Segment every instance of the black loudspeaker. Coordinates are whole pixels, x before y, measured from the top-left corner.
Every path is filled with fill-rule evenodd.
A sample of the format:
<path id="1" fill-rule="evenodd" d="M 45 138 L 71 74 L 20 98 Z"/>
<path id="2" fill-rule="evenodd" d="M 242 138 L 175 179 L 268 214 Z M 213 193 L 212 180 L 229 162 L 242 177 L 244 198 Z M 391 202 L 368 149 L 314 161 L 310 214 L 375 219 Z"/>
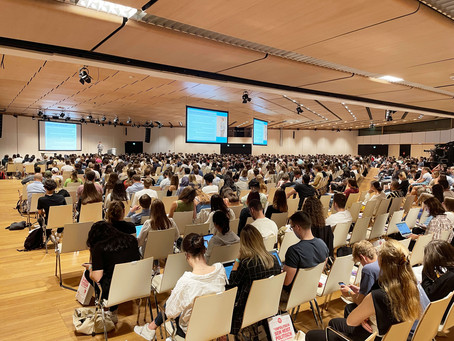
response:
<path id="1" fill-rule="evenodd" d="M 127 136 L 127 126 L 126 128 L 125 126 L 124 131 L 125 136 Z"/>
<path id="2" fill-rule="evenodd" d="M 0 139 L 2 136 L 2 128 L 3 114 L 0 114 Z"/>
<path id="3" fill-rule="evenodd" d="M 146 128 L 145 135 L 145 141 L 146 143 L 150 143 L 151 133 L 151 128 Z"/>
<path id="4" fill-rule="evenodd" d="M 293 131 L 293 139 L 295 139 L 295 131 Z"/>

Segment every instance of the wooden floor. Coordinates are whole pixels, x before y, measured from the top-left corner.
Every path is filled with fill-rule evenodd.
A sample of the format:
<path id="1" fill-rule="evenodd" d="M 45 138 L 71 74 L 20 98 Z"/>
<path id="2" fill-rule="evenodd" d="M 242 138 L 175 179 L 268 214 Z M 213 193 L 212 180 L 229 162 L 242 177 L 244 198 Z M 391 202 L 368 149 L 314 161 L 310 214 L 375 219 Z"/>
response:
<path id="1" fill-rule="evenodd" d="M 102 334 L 95 337 L 75 334 L 72 320 L 74 308 L 81 306 L 75 299 L 75 292 L 59 287 L 58 279 L 54 276 L 55 266 L 55 254 L 52 249 L 46 254 L 44 250 L 25 252 L 15 251 L 23 248 L 23 243 L 28 233 L 28 229 L 20 231 L 11 231 L 3 229 L 12 222 L 24 220 L 14 208 L 18 197 L 18 190 L 21 186 L 19 180 L 0 180 L 0 322 L 0 340 L 60 340 L 103 340 Z M 109 333 L 109 338 L 113 340 L 144 340 L 133 332 L 136 319 L 137 303 L 121 304 L 119 310 L 119 322 L 115 331 Z M 79 253 L 62 255 L 62 268 L 64 284 L 76 288 L 82 274 L 82 263 L 88 261 L 88 251 Z M 296 319 L 296 327 L 304 331 L 317 328 L 309 308 L 303 306 L 303 311 L 299 313 Z M 331 318 L 342 316 L 344 304 L 338 297 L 330 304 L 328 312 L 324 313 L 325 325 Z M 319 303 L 323 303 L 323 299 L 319 299 Z"/>

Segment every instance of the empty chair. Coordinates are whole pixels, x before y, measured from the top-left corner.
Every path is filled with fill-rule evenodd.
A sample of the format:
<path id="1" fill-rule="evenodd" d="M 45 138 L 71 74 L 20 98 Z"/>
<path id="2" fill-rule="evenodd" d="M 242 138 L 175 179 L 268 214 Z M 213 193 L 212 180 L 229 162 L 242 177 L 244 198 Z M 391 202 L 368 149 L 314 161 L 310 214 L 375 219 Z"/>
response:
<path id="1" fill-rule="evenodd" d="M 368 228 L 371 218 L 370 216 L 365 216 L 363 217 L 358 219 L 354 226 L 351 237 L 349 243 L 351 245 L 365 239 L 367 234 Z"/>
<path id="2" fill-rule="evenodd" d="M 408 212 L 406 216 L 405 221 L 410 229 L 416 226 L 416 224 L 420 210 L 419 206 L 414 208 L 411 208 Z"/>
<path id="3" fill-rule="evenodd" d="M 237 291 L 236 287 L 222 293 L 200 296 L 195 299 L 188 326 L 185 339 L 175 334 L 175 328 L 171 322 L 166 322 L 165 326 L 168 333 L 177 341 L 183 341 L 181 340 L 191 341 L 212 340 L 230 333 L 233 312 Z"/>
<path id="4" fill-rule="evenodd" d="M 276 224 L 278 228 L 279 228 L 286 225 L 287 223 L 288 217 L 288 213 L 286 212 L 282 212 L 284 213 L 273 213 L 271 216 L 271 220 L 273 220 Z"/>
<path id="5" fill-rule="evenodd" d="M 405 198 L 405 201 L 403 207 L 404 213 L 407 214 L 411 208 L 416 196 L 414 195 L 410 195 Z"/>
<path id="6" fill-rule="evenodd" d="M 396 224 L 402 221 L 404 211 L 402 210 L 394 212 L 394 213 L 390 220 L 387 228 L 386 235 L 389 235 L 394 233 L 398 233 L 399 231 Z"/>
<path id="7" fill-rule="evenodd" d="M 376 210 L 375 215 L 380 215 L 388 212 L 388 209 L 391 199 L 382 199 L 378 205 Z"/>
<path id="8" fill-rule="evenodd" d="M 288 208 L 288 217 L 289 217 L 298 210 L 299 198 L 294 198 L 296 199 L 289 199 L 287 200 Z"/>
<path id="9" fill-rule="evenodd" d="M 329 209 L 329 205 L 331 200 L 331 195 L 322 195 L 320 198 L 320 200 L 322 204 L 323 207 L 328 207 Z"/>
<path id="10" fill-rule="evenodd" d="M 374 216 L 374 211 L 376 210 L 378 201 L 376 200 L 372 200 L 374 201 L 368 201 L 365 206 L 365 207 L 361 216 L 364 217 L 370 217 Z"/>
<path id="11" fill-rule="evenodd" d="M 218 262 L 222 263 L 230 261 L 232 261 L 238 256 L 240 245 L 240 243 L 235 243 L 235 244 L 219 246 L 214 246 L 211 253 L 209 260 L 209 265 L 211 265 Z"/>
<path id="12" fill-rule="evenodd" d="M 360 202 L 356 202 L 354 203 L 353 203 L 349 210 L 352 217 L 352 221 L 353 223 L 356 222 L 359 216 L 362 205 L 362 203 Z"/>
<path id="13" fill-rule="evenodd" d="M 164 197 L 160 198 L 163 203 L 165 207 L 166 213 L 168 213 L 170 212 L 170 208 L 173 202 L 174 202 L 179 199 L 178 198 L 177 196 L 172 196 L 168 197 L 166 196 L 162 196 Z M 167 192 L 165 191 L 161 191 L 165 193 Z"/>
<path id="14" fill-rule="evenodd" d="M 285 255 L 289 247 L 299 242 L 300 240 L 295 234 L 292 230 L 285 232 L 283 239 L 282 237 L 282 242 L 279 249 L 279 256 L 282 262 L 286 261 L 285 260 Z"/>
<path id="15" fill-rule="evenodd" d="M 180 232 L 180 234 L 185 235 L 185 231 L 184 230 L 186 225 L 189 225 L 193 223 L 193 211 L 188 211 L 184 212 L 174 212 L 173 217 L 173 219 L 178 228 Z"/>
<path id="16" fill-rule="evenodd" d="M 358 193 L 351 193 L 348 197 L 346 204 L 345 209 L 349 209 L 353 204 L 353 203 L 357 202 L 360 194 Z"/>
<path id="17" fill-rule="evenodd" d="M 389 213 L 391 217 L 393 213 L 400 210 L 402 203 L 404 199 L 404 197 L 394 197 L 396 198 L 392 198 L 391 205 L 390 205 L 388 213 Z M 403 211 L 402 211 L 403 213 L 405 212 Z"/>
<path id="18" fill-rule="evenodd" d="M 88 234 L 93 224 L 92 222 L 86 222 L 84 223 L 69 223 L 64 225 L 65 233 L 62 242 L 56 250 L 56 259 L 55 276 L 59 277 L 60 286 L 69 289 L 76 291 L 75 289 L 62 285 L 61 259 L 60 254 L 72 252 L 87 250 L 88 249 L 87 242 Z M 57 273 L 57 266 L 58 268 L 58 276 Z"/>
<path id="19" fill-rule="evenodd" d="M 69 224 L 73 223 L 73 213 L 71 205 L 63 205 L 59 206 L 51 206 L 49 209 L 49 215 L 47 224 L 46 229 L 62 228 L 65 224 Z"/>
<path id="20" fill-rule="evenodd" d="M 334 228 L 333 235 L 334 233 L 333 249 L 335 250 L 338 248 L 347 244 L 347 238 L 350 227 L 351 226 L 351 222 L 346 222 L 348 223 L 343 223 L 337 224 Z"/>
<path id="21" fill-rule="evenodd" d="M 148 233 L 147 240 L 145 246 L 145 250 L 142 250 L 143 258 L 153 258 L 157 260 L 166 259 L 168 255 L 173 253 L 173 249 L 175 237 L 175 231 L 174 227 L 169 229 L 161 230 L 150 230 Z"/>
<path id="22" fill-rule="evenodd" d="M 79 222 L 88 222 L 90 221 L 95 222 L 99 221 L 103 219 L 102 214 L 103 203 L 101 202 L 96 202 L 98 203 L 93 203 L 82 205 L 81 204 L 81 209 L 79 217 Z"/>
<path id="23" fill-rule="evenodd" d="M 185 226 L 184 230 L 184 234 L 187 235 L 191 233 L 195 233 L 200 235 L 204 235 L 208 234 L 209 230 L 209 223 L 202 223 L 200 224 L 190 224 Z"/>
<path id="24" fill-rule="evenodd" d="M 384 213 L 384 214 L 377 216 L 372 227 L 369 235 L 367 239 L 372 240 L 377 239 L 381 237 L 385 234 L 385 226 L 389 215 L 388 213 Z"/>
<path id="25" fill-rule="evenodd" d="M 423 263 L 424 254 L 424 250 L 428 243 L 433 239 L 433 235 L 431 234 L 427 234 L 429 235 L 420 235 L 415 244 L 411 254 L 410 257 L 410 262 L 411 266 L 417 265 Z"/>

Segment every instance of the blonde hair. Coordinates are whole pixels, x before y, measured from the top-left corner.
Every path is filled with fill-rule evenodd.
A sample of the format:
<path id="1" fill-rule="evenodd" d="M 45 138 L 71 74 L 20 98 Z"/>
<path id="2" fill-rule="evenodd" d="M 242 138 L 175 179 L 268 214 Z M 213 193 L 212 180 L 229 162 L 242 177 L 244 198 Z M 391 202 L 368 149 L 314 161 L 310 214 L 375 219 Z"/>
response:
<path id="1" fill-rule="evenodd" d="M 262 263 L 266 269 L 271 269 L 274 265 L 274 258 L 269 253 L 266 249 L 263 240 L 261 233 L 251 224 L 247 224 L 242 230 L 240 236 L 240 247 L 239 256 L 240 260 L 247 260 L 248 263 L 254 260 L 258 263 Z"/>
<path id="2" fill-rule="evenodd" d="M 413 321 L 419 318 L 421 313 L 421 309 L 419 297 L 419 293 L 415 276 L 410 264 L 408 255 L 409 253 L 398 241 L 390 239 L 383 244 L 380 250 L 378 259 L 380 266 L 379 282 L 384 291 L 386 292 L 393 315 L 399 321 Z"/>
<path id="3" fill-rule="evenodd" d="M 376 255 L 376 251 L 372 243 L 366 240 L 363 240 L 353 245 L 352 256 L 355 261 L 359 261 L 360 260 L 360 256 L 362 255 L 370 259 L 373 259 Z"/>

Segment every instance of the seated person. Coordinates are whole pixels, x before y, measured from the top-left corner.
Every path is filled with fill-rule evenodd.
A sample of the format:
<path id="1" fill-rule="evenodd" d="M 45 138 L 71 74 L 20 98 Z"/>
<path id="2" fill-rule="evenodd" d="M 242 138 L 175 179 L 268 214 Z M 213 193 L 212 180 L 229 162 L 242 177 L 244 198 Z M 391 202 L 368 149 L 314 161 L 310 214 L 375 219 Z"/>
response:
<path id="1" fill-rule="evenodd" d="M 229 217 L 222 211 L 217 209 L 212 216 L 212 222 L 216 230 L 216 232 L 213 237 L 209 240 L 207 250 L 205 256 L 208 263 L 213 247 L 218 246 L 230 245 L 239 242 L 239 237 L 232 231 L 230 229 L 229 222 L 230 224 Z"/>
<path id="2" fill-rule="evenodd" d="M 354 194 L 359 192 L 359 190 L 357 182 L 354 178 L 350 178 L 347 180 L 347 184 L 344 194 L 346 196 L 347 200 L 350 194 Z"/>
<path id="3" fill-rule="evenodd" d="M 132 236 L 120 232 L 107 222 L 100 221 L 93 224 L 88 235 L 87 244 L 90 250 L 90 257 L 91 263 L 84 263 L 85 270 L 85 276 L 90 283 L 95 286 L 95 291 L 99 293 L 97 287 L 94 282 L 100 283 L 102 290 L 102 299 L 108 299 L 114 268 L 116 264 L 140 260 L 140 255 L 138 249 L 137 240 Z M 109 308 L 114 324 L 118 321 L 117 313 L 118 305 Z"/>
<path id="4" fill-rule="evenodd" d="M 277 240 L 278 228 L 275 222 L 270 219 L 266 218 L 263 212 L 263 208 L 261 202 L 258 200 L 251 200 L 248 205 L 251 215 L 254 220 L 251 224 L 260 232 L 263 238 L 274 238 L 276 244 Z"/>
<path id="5" fill-rule="evenodd" d="M 266 207 L 267 201 L 268 200 L 266 195 L 265 194 L 260 192 L 260 184 L 258 180 L 254 179 L 252 179 L 249 183 L 249 188 L 251 191 L 252 192 L 258 192 L 260 197 L 260 201 L 262 205 L 262 207 Z M 248 198 L 248 195 L 244 195 L 240 200 L 243 205 L 246 205 L 246 202 Z"/>
<path id="6" fill-rule="evenodd" d="M 392 181 L 390 184 L 390 191 L 387 195 L 386 197 L 387 199 L 392 198 L 403 197 L 403 194 L 399 187 L 400 187 L 398 181 Z"/>
<path id="7" fill-rule="evenodd" d="M 195 298 L 200 296 L 222 292 L 225 290 L 227 279 L 224 267 L 221 263 L 216 263 L 210 266 L 206 263 L 204 255 L 206 251 L 203 236 L 192 233 L 184 237 L 182 244 L 183 252 L 185 252 L 187 261 L 194 271 L 190 272 L 185 272 L 176 284 L 165 304 L 165 315 L 169 318 L 176 318 L 176 334 L 184 338 L 187 331 L 188 325 L 193 307 Z M 156 334 L 156 330 L 164 321 L 164 316 L 160 311 L 155 320 L 148 324 L 141 326 L 135 326 L 133 331 L 147 340 L 153 340 Z"/>
<path id="8" fill-rule="evenodd" d="M 205 182 L 205 186 L 203 188 L 202 186 L 202 191 L 208 195 L 218 193 L 219 191 L 219 187 L 213 184 L 214 176 L 212 173 L 206 173 L 203 178 Z"/>
<path id="9" fill-rule="evenodd" d="M 271 219 L 273 213 L 284 213 L 288 212 L 287 197 L 284 190 L 278 188 L 275 192 L 273 200 L 273 204 L 268 206 L 265 214 L 266 218 Z"/>
<path id="10" fill-rule="evenodd" d="M 99 193 L 96 188 L 94 183 L 90 181 L 86 181 L 83 185 L 83 189 L 79 197 L 79 199 L 77 203 L 76 209 L 80 214 L 82 205 L 85 205 L 98 202 L 102 202 L 102 194 Z"/>
<path id="11" fill-rule="evenodd" d="M 352 217 L 349 211 L 345 209 L 347 199 L 345 195 L 341 193 L 335 193 L 333 197 L 333 207 L 336 212 L 332 214 L 326 219 L 325 224 L 334 227 L 338 224 L 343 223 L 352 222 Z"/>
<path id="12" fill-rule="evenodd" d="M 238 290 L 234 310 L 231 330 L 231 334 L 237 335 L 240 330 L 247 299 L 253 282 L 255 280 L 267 278 L 271 276 L 281 274 L 281 269 L 278 260 L 267 252 L 261 235 L 256 228 L 249 224 L 242 229 L 240 243 L 240 252 L 235 262 L 230 275 L 228 289 L 237 286 Z"/>
<path id="13" fill-rule="evenodd" d="M 46 194 L 38 199 L 37 206 L 38 212 L 40 216 L 44 216 L 44 222 L 46 226 L 47 224 L 49 215 L 49 211 L 51 206 L 57 206 L 66 205 L 66 202 L 63 196 L 54 193 L 57 186 L 55 181 L 51 179 L 47 179 L 44 183 L 44 187 Z M 54 243 L 58 241 L 63 231 L 63 227 L 59 227 L 57 230 L 57 236 L 51 235 L 51 230 L 47 230 L 46 234 L 51 236 L 50 237 Z M 40 221 L 40 225 L 42 225 L 42 218 L 38 221 Z"/>
<path id="14" fill-rule="evenodd" d="M 124 221 L 125 211 L 125 207 L 122 201 L 112 201 L 109 205 L 106 215 L 106 219 L 113 227 L 122 232 L 128 234 L 136 235 L 136 230 L 135 226 L 132 222 L 128 222 Z"/>
<path id="15" fill-rule="evenodd" d="M 143 194 L 139 199 L 139 205 L 132 207 L 131 208 L 127 216 L 131 218 L 132 223 L 136 225 L 141 225 L 141 221 L 142 217 L 149 217 L 150 215 L 150 207 L 152 199 L 147 194 Z M 141 209 L 142 207 L 142 212 L 137 212 Z"/>
<path id="16" fill-rule="evenodd" d="M 174 212 L 182 212 L 193 211 L 193 219 L 197 218 L 196 217 L 196 205 L 195 203 L 196 191 L 193 187 L 188 186 L 181 192 L 176 201 L 171 204 L 169 215 L 168 214 L 169 218 L 173 218 Z"/>
<path id="17" fill-rule="evenodd" d="M 151 198 L 158 198 L 158 194 L 155 190 L 151 189 L 151 187 L 153 183 L 153 179 L 151 178 L 145 178 L 143 181 L 144 187 L 145 188 L 139 191 L 134 194 L 131 206 L 133 207 L 137 205 L 140 197 L 145 194 L 146 194 Z"/>
<path id="18" fill-rule="evenodd" d="M 314 196 L 306 199 L 302 208 L 302 212 L 307 213 L 311 221 L 311 230 L 314 237 L 322 239 L 325 243 L 328 248 L 330 256 L 334 257 L 334 249 L 333 245 L 334 239 L 333 229 L 328 225 L 326 224 L 323 210 L 323 206 L 319 199 Z"/>
<path id="19" fill-rule="evenodd" d="M 235 220 L 235 214 L 232 209 L 228 208 L 225 203 L 221 196 L 217 194 L 211 195 L 210 205 L 211 203 L 211 210 L 208 214 L 207 210 L 204 210 L 199 213 L 200 218 L 202 218 L 202 222 L 209 223 L 209 230 L 211 234 L 216 234 L 218 230 L 215 227 L 213 221 L 213 215 L 218 211 L 222 211 L 226 215 L 229 220 Z M 203 219 L 204 216 L 207 219 Z"/>
<path id="20" fill-rule="evenodd" d="M 46 193 L 46 191 L 43 185 L 43 177 L 41 173 L 35 173 L 33 179 L 33 181 L 27 185 L 27 207 L 30 208 L 32 196 L 32 194 L 39 193 Z"/>
<path id="21" fill-rule="evenodd" d="M 370 188 L 368 192 L 365 197 L 363 204 L 364 205 L 369 201 L 379 200 L 386 199 L 386 195 L 383 191 L 383 189 L 378 181 L 372 181 L 371 184 Z"/>
<path id="22" fill-rule="evenodd" d="M 241 210 L 239 219 L 238 228 L 238 235 L 242 234 L 241 233 L 242 228 L 246 225 L 247 219 L 247 218 L 251 217 L 251 213 L 250 212 L 249 207 L 246 207 Z M 255 191 L 251 191 L 247 196 L 246 204 L 249 205 L 250 201 L 255 200 L 260 200 L 260 196 L 259 192 Z"/>

